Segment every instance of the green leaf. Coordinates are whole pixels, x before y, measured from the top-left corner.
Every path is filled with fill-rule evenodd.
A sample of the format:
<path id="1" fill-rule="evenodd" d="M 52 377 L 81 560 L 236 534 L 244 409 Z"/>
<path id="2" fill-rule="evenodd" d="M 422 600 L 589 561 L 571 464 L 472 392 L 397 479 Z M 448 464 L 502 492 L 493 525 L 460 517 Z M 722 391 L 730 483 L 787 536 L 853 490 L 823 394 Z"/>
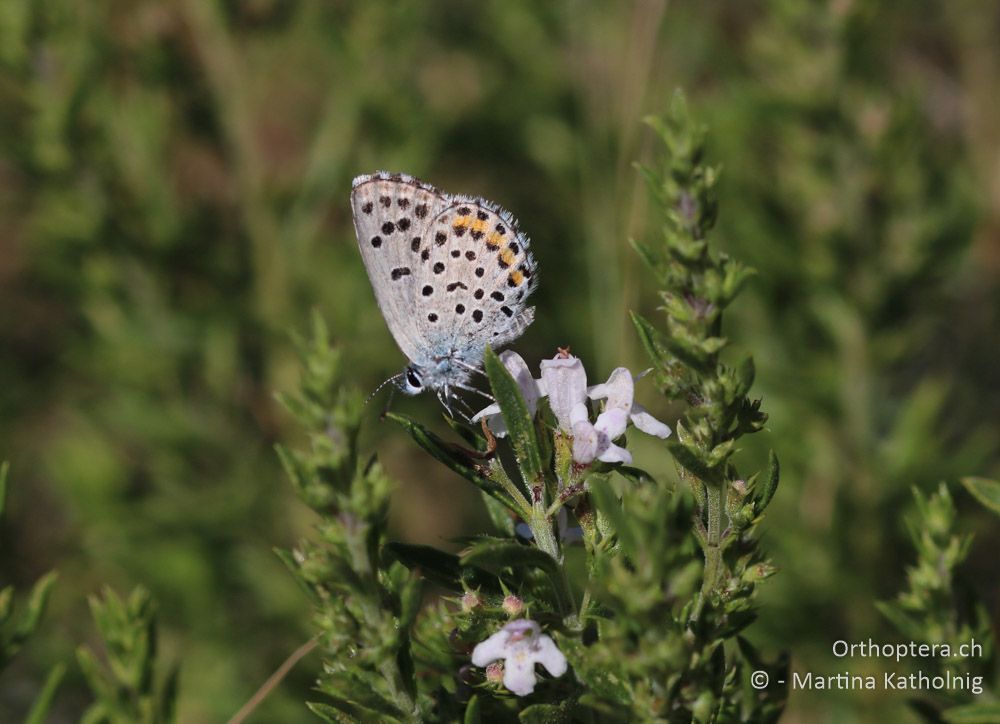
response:
<path id="1" fill-rule="evenodd" d="M 117 696 L 116 687 L 110 682 L 92 650 L 82 645 L 76 652 L 79 666 L 90 688 L 99 702 L 110 702 L 115 700 Z"/>
<path id="2" fill-rule="evenodd" d="M 425 578 L 454 592 L 461 592 L 464 588 L 463 583 L 471 587 L 483 589 L 500 595 L 501 590 L 494 576 L 480 569 L 462 564 L 459 557 L 430 546 L 397 542 L 390 542 L 384 547 L 388 552 L 407 568 L 417 571 Z"/>
<path id="3" fill-rule="evenodd" d="M 306 706 L 313 712 L 328 722 L 335 724 L 356 724 L 357 722 L 370 721 L 373 716 L 372 712 L 343 699 L 334 699 L 334 705 L 317 702 L 307 702 Z"/>
<path id="4" fill-rule="evenodd" d="M 980 477 L 965 477 L 961 479 L 963 485 L 980 503 L 994 512 L 1000 515 L 1000 482 Z"/>
<path id="5" fill-rule="evenodd" d="M 893 626 L 905 636 L 914 640 L 920 640 L 925 636 L 926 632 L 924 627 L 921 622 L 916 620 L 909 615 L 902 607 L 895 603 L 882 601 L 876 601 L 874 604 L 877 610 L 887 619 L 891 622 Z"/>
<path id="6" fill-rule="evenodd" d="M 558 636 L 558 646 L 573 664 L 575 675 L 587 690 L 580 701 L 598 709 L 601 715 L 599 721 L 630 721 L 628 708 L 634 699 L 630 677 L 624 672 L 620 661 L 612 661 L 595 665 L 587 665 L 588 659 L 586 648 L 579 639 L 566 636 Z M 614 704 L 612 708 L 608 708 L 608 704 Z"/>
<path id="7" fill-rule="evenodd" d="M 610 523 L 612 528 L 618 536 L 622 547 L 628 554 L 636 554 L 636 541 L 634 535 L 634 527 L 630 525 L 622 506 L 610 482 L 608 474 L 597 474 L 587 477 L 587 485 L 590 495 L 595 507 Z"/>
<path id="8" fill-rule="evenodd" d="M 26 615 L 18 627 L 18 633 L 22 636 L 27 636 L 35 630 L 44 612 L 53 587 L 58 577 L 57 571 L 50 571 L 37 581 L 32 588 L 27 605 Z"/>
<path id="9" fill-rule="evenodd" d="M 484 368 L 489 380 L 493 394 L 500 409 L 526 483 L 530 486 L 539 482 L 543 473 L 543 459 L 536 433 L 533 418 L 515 381 L 496 354 L 491 348 L 487 348 L 484 357 Z"/>
<path id="10" fill-rule="evenodd" d="M 777 457 L 773 450 L 769 451 L 768 466 L 768 475 L 760 494 L 755 503 L 755 511 L 758 515 L 765 510 L 771 501 L 776 491 L 779 482 L 780 474 L 780 465 Z"/>
<path id="11" fill-rule="evenodd" d="M 496 482 L 482 474 L 480 466 L 476 465 L 472 458 L 462 454 L 456 446 L 446 442 L 419 423 L 403 415 L 391 412 L 386 414 L 387 418 L 402 426 L 418 444 L 422 448 L 438 460 L 514 512 L 523 518 L 527 513 L 526 504 L 516 500 Z"/>
<path id="12" fill-rule="evenodd" d="M 400 601 L 400 605 L 399 628 L 408 630 L 414 622 L 420 610 L 422 598 L 422 580 L 417 576 L 410 574 L 403 585 L 399 595 Z"/>
<path id="13" fill-rule="evenodd" d="M 618 465 L 612 470 L 627 480 L 632 484 L 638 486 L 644 485 L 657 486 L 657 481 L 647 472 L 639 468 L 622 465 Z"/>
<path id="14" fill-rule="evenodd" d="M 561 704 L 548 704 L 542 703 L 529 706 L 520 712 L 519 716 L 519 720 L 528 724 L 560 724 L 571 721 L 572 706 L 568 701 Z"/>
<path id="15" fill-rule="evenodd" d="M 703 482 L 710 484 L 721 485 L 721 468 L 708 465 L 695 449 L 686 445 L 678 440 L 667 440 L 667 446 L 677 463 Z"/>
<path id="16" fill-rule="evenodd" d="M 324 715 L 330 716 L 331 709 L 338 710 L 353 718 L 346 721 L 359 721 L 363 722 L 378 721 L 398 721 L 404 718 L 403 712 L 394 704 L 377 691 L 359 682 L 349 688 L 350 692 L 337 688 L 336 693 L 330 690 L 329 682 L 320 689 L 327 698 L 326 704 L 329 707 L 322 710 Z M 335 719 L 335 721 L 344 721 L 344 719 Z"/>
<path id="17" fill-rule="evenodd" d="M 737 382 L 735 393 L 737 397 L 745 396 L 751 388 L 755 377 L 755 364 L 752 356 L 748 355 L 738 364 L 734 371 L 735 378 Z"/>
<path id="18" fill-rule="evenodd" d="M 629 237 L 628 241 L 633 248 L 650 270 L 659 275 L 661 272 L 661 262 L 658 256 L 652 248 L 634 238 Z M 644 175 L 648 177 L 654 173 L 651 170 L 636 163 L 636 168 Z"/>
<path id="19" fill-rule="evenodd" d="M 557 576 L 559 572 L 559 565 L 549 554 L 535 547 L 512 542 L 489 540 L 475 544 L 462 553 L 460 560 L 462 565 L 489 568 L 499 568 L 508 567 L 516 569 L 527 567 L 540 568 L 551 576 Z"/>
<path id="20" fill-rule="evenodd" d="M 658 343 L 658 332 L 649 321 L 640 315 L 634 312 L 630 312 L 631 317 L 642 345 L 648 355 L 656 368 L 661 370 L 667 367 L 671 361 L 668 355 L 662 345 Z"/>
<path id="21" fill-rule="evenodd" d="M 429 580 L 452 590 L 458 591 L 462 590 L 461 583 L 462 567 L 458 557 L 430 546 L 397 542 L 386 543 L 385 549 L 401 563 L 411 570 L 419 571 L 421 575 Z"/>
<path id="22" fill-rule="evenodd" d="M 706 374 L 710 369 L 708 356 L 695 346 L 688 346 L 682 342 L 663 334 L 653 326 L 651 322 L 634 312 L 630 312 L 631 317 L 644 348 L 658 368 L 662 371 L 674 363 L 675 359 L 696 371 Z"/>
<path id="23" fill-rule="evenodd" d="M 494 571 L 500 576 L 502 569 L 510 568 L 515 579 L 520 583 L 528 579 L 527 572 L 534 568 L 543 572 L 549 580 L 553 604 L 565 611 L 572 603 L 572 594 L 568 587 L 560 569 L 559 563 L 547 553 L 533 546 L 503 540 L 489 539 L 475 544 L 462 553 L 461 561 L 464 566 L 476 566 Z"/>
<path id="24" fill-rule="evenodd" d="M 45 682 L 24 720 L 24 724 L 43 724 L 46 720 L 56 692 L 66 672 L 66 665 L 60 662 L 54 666 L 47 677 Z"/>
<path id="25" fill-rule="evenodd" d="M 481 706 L 479 697 L 477 695 L 473 695 L 468 702 L 465 712 L 463 722 L 465 724 L 480 724 L 481 720 Z"/>
<path id="26" fill-rule="evenodd" d="M 1000 702 L 988 702 L 986 703 L 977 703 L 959 706 L 944 710 L 943 715 L 945 721 L 955 724 L 1000 724 Z"/>

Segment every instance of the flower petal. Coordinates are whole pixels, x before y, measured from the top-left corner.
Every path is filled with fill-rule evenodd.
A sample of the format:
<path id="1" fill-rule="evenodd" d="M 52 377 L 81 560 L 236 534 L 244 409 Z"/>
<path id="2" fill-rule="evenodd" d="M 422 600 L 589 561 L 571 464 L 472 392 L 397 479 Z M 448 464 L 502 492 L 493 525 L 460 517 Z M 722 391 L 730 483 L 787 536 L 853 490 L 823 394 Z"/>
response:
<path id="1" fill-rule="evenodd" d="M 587 406 L 585 402 L 581 402 L 573 406 L 570 415 L 570 419 L 571 427 L 575 427 L 578 423 L 589 422 L 589 414 Z"/>
<path id="2" fill-rule="evenodd" d="M 619 367 L 612 372 L 606 383 L 594 386 L 588 390 L 588 395 L 593 399 L 607 398 L 605 409 L 615 408 L 627 411 L 631 409 L 634 392 L 634 382 L 633 377 L 627 368 Z"/>
<path id="3" fill-rule="evenodd" d="M 477 422 L 484 417 L 500 414 L 500 408 L 499 404 L 494 403 L 476 413 L 471 419 L 472 422 Z"/>
<path id="4" fill-rule="evenodd" d="M 565 656 L 558 648 L 552 638 L 544 634 L 539 637 L 536 647 L 535 661 L 542 664 L 545 669 L 553 676 L 558 677 L 565 673 L 567 669 L 567 661 Z"/>
<path id="5" fill-rule="evenodd" d="M 667 438 L 672 432 L 670 427 L 655 418 L 641 405 L 635 403 L 632 407 L 630 418 L 635 427 L 644 432 L 662 439 Z"/>
<path id="6" fill-rule="evenodd" d="M 632 456 L 626 449 L 614 444 L 610 444 L 598 457 L 600 461 L 608 463 L 617 463 L 632 464 Z"/>
<path id="7" fill-rule="evenodd" d="M 609 441 L 616 439 L 624 433 L 627 427 L 628 421 L 628 417 L 625 411 L 618 408 L 610 407 L 599 415 L 594 425 L 597 430 L 607 435 Z"/>
<path id="8" fill-rule="evenodd" d="M 571 357 L 559 357 L 541 361 L 541 383 L 549 398 L 549 404 L 558 420 L 561 428 L 564 432 L 570 432 L 572 428 L 570 416 L 575 404 L 585 401 L 587 392 L 586 381 L 586 372 L 579 358 Z"/>
<path id="9" fill-rule="evenodd" d="M 500 354 L 500 359 L 517 384 L 528 408 L 530 413 L 534 414 L 540 394 L 537 381 L 533 379 L 530 370 L 522 357 L 513 351 L 507 350 Z"/>
<path id="10" fill-rule="evenodd" d="M 507 429 L 498 404 L 492 404 L 475 414 L 471 419 L 472 422 L 477 422 L 485 416 L 487 425 L 495 436 L 501 438 L 505 437 L 507 433 Z"/>
<path id="11" fill-rule="evenodd" d="M 573 460 L 578 463 L 586 465 L 592 462 L 599 455 L 600 436 L 595 427 L 584 419 L 573 426 Z"/>
<path id="12" fill-rule="evenodd" d="M 508 657 L 505 662 L 504 680 L 504 686 L 513 693 L 522 697 L 532 693 L 536 683 L 536 676 L 534 670 L 534 658 L 525 652 L 524 655 L 517 655 Z"/>
<path id="13" fill-rule="evenodd" d="M 477 645 L 473 650 L 471 658 L 472 664 L 479 667 L 484 667 L 490 663 L 499 659 L 507 657 L 507 641 L 509 634 L 502 629 Z"/>

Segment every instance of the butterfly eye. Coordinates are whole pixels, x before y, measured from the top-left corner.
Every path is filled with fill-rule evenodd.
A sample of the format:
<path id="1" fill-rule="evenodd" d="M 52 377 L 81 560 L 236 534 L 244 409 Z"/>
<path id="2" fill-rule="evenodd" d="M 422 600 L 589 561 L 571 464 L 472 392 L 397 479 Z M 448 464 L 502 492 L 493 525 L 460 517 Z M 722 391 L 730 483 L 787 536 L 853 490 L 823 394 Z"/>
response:
<path id="1" fill-rule="evenodd" d="M 406 382 L 405 391 L 410 394 L 416 394 L 422 391 L 423 385 L 420 375 L 412 367 L 408 367 L 405 372 L 405 380 Z"/>

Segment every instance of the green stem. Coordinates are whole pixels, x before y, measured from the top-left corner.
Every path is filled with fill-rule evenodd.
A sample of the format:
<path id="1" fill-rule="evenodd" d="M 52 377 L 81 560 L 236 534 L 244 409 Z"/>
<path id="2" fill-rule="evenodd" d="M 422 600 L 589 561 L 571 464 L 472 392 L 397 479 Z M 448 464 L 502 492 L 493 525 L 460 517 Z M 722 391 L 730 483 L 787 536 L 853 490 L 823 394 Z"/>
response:
<path id="1" fill-rule="evenodd" d="M 345 526 L 346 542 L 351 559 L 352 567 L 365 584 L 361 605 L 366 623 L 373 631 L 384 630 L 382 619 L 385 613 L 380 604 L 380 584 L 368 552 L 367 539 L 368 523 L 350 527 Z M 409 721 L 419 721 L 416 704 L 409 694 L 395 657 L 388 658 L 379 666 L 379 670 L 387 686 L 390 696 L 397 707 L 407 715 Z"/>
<path id="2" fill-rule="evenodd" d="M 544 501 L 538 501 L 533 505 L 532 512 L 527 521 L 532 531 L 535 542 L 538 548 L 547 553 L 556 561 L 558 568 L 558 575 L 554 577 L 553 582 L 560 605 L 563 614 L 575 614 L 575 605 L 558 540 L 552 529 L 551 519 L 546 515 Z"/>
<path id="3" fill-rule="evenodd" d="M 721 568 L 721 525 L 723 502 L 723 495 L 722 486 L 715 484 L 705 485 L 708 522 L 706 542 L 703 548 L 705 557 L 705 566 L 703 574 L 703 582 L 696 607 L 692 615 L 692 620 L 698 619 L 709 596 L 715 588 Z"/>

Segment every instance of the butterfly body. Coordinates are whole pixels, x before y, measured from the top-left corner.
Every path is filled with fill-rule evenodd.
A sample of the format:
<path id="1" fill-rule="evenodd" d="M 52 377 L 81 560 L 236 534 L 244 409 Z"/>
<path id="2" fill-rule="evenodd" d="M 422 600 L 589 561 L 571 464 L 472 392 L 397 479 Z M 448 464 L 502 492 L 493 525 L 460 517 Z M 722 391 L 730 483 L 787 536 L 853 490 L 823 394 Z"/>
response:
<path id="1" fill-rule="evenodd" d="M 480 367 L 486 345 L 498 348 L 517 338 L 531 322 L 535 311 L 525 303 L 537 283 L 536 263 L 529 250 L 529 242 L 510 213 L 486 199 L 445 193 L 408 175 L 380 172 L 354 178 L 351 199 L 357 241 L 379 306 L 396 343 L 411 362 L 399 377 L 401 390 L 414 395 L 428 388 L 447 398 L 452 388 L 467 389 L 470 375 Z"/>

